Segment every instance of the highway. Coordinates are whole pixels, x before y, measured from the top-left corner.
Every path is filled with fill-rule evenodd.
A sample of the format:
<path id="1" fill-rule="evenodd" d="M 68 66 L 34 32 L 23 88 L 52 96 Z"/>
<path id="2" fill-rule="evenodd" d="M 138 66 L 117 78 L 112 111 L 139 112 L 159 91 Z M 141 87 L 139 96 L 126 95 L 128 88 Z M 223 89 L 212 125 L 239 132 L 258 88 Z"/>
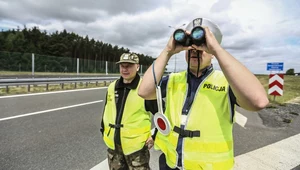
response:
<path id="1" fill-rule="evenodd" d="M 106 147 L 101 137 L 99 129 L 102 116 L 102 112 L 105 101 L 106 88 L 95 88 L 91 89 L 84 89 L 23 95 L 7 96 L 0 97 L 0 170 L 38 170 L 43 169 L 52 170 L 63 170 L 67 169 L 78 170 L 105 170 L 107 166 L 106 159 Z M 300 141 L 300 120 L 298 117 L 288 128 L 269 128 L 264 126 L 256 112 L 249 112 L 239 108 L 238 111 L 249 119 L 246 126 L 242 127 L 236 124 L 234 126 L 236 169 L 297 169 L 300 164 L 300 147 L 298 146 Z M 151 149 L 151 166 L 153 170 L 158 169 L 157 160 L 160 153 Z"/>

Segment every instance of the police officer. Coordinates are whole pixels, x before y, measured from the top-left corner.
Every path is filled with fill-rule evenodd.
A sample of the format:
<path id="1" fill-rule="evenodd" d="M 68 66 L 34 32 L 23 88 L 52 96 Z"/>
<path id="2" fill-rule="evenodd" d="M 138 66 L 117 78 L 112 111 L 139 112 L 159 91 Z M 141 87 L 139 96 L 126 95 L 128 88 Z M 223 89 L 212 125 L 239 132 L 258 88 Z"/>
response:
<path id="1" fill-rule="evenodd" d="M 120 56 L 120 61 L 118 61 L 121 77 L 109 85 L 108 89 L 101 127 L 101 131 L 103 135 L 103 139 L 108 148 L 108 161 L 110 170 L 150 170 L 149 164 L 150 156 L 149 150 L 153 145 L 153 140 L 151 134 L 151 120 L 152 114 L 149 112 L 156 113 L 157 111 L 157 105 L 156 100 L 145 100 L 137 95 L 137 90 L 141 80 L 140 76 L 138 75 L 139 65 L 139 59 L 137 55 L 133 53 L 125 53 Z"/>
<path id="2" fill-rule="evenodd" d="M 205 42 L 197 46 L 194 44 L 186 46 L 178 44 L 171 35 L 167 44 L 152 66 L 146 71 L 139 89 L 139 95 L 145 99 L 155 99 L 156 97 L 154 76 L 158 82 L 161 81 L 162 96 L 166 98 L 165 116 L 169 119 L 171 132 L 165 136 L 159 132 L 156 136 L 154 149 L 159 149 L 164 153 L 159 157 L 160 170 L 178 169 L 195 170 L 201 169 L 206 170 L 225 170 L 232 169 L 234 164 L 233 141 L 232 133 L 234 112 L 236 105 L 251 111 L 256 111 L 265 107 L 269 103 L 265 90 L 257 78 L 245 67 L 229 53 L 220 46 L 222 35 L 218 26 L 209 20 L 204 18 L 196 18 L 186 26 L 186 34 L 190 35 L 192 29 L 199 25 L 204 29 L 205 35 Z M 175 54 L 185 50 L 186 61 L 188 62 L 188 70 L 177 73 L 173 73 L 166 77 L 162 78 L 168 60 Z M 222 71 L 214 69 L 211 62 L 214 57 L 217 59 Z"/>

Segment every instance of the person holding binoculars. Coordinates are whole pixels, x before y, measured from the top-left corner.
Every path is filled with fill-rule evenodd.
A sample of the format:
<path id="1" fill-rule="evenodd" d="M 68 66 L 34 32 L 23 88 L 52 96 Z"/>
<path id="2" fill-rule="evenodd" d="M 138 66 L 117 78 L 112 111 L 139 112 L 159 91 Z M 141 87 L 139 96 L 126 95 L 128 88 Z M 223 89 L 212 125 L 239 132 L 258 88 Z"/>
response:
<path id="1" fill-rule="evenodd" d="M 180 169 L 193 170 L 201 169 L 205 170 L 212 169 L 222 170 L 233 169 L 234 163 L 233 140 L 232 131 L 234 119 L 234 114 L 236 105 L 251 111 L 257 111 L 264 108 L 269 103 L 266 92 L 257 78 L 244 66 L 221 46 L 222 34 L 218 26 L 208 19 L 202 18 L 197 18 L 188 24 L 185 30 L 179 28 L 173 33 L 165 47 L 152 65 L 148 69 L 144 75 L 138 90 L 138 94 L 143 98 L 149 100 L 156 99 L 156 87 L 160 84 L 162 98 L 165 98 L 165 105 L 164 116 L 168 119 L 170 127 L 170 133 L 164 133 L 158 132 L 155 139 L 154 148 L 163 152 L 159 159 L 160 170 Z M 185 57 L 188 64 L 187 70 L 177 73 L 173 73 L 167 76 L 163 77 L 165 68 L 170 58 L 181 51 L 185 51 Z M 212 63 L 214 56 L 220 65 L 221 71 L 214 69 Z"/>

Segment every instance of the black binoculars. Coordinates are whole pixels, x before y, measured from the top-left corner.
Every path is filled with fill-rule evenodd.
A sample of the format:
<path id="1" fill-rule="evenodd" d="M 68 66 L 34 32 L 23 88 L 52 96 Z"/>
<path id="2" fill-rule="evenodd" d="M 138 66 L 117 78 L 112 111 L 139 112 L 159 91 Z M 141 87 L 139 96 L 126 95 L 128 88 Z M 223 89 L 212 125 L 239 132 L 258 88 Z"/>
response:
<path id="1" fill-rule="evenodd" d="M 184 46 L 192 46 L 190 45 L 194 44 L 198 46 L 206 42 L 205 37 L 205 30 L 201 26 L 197 26 L 193 28 L 190 34 L 190 35 L 185 32 L 186 31 L 182 29 L 178 29 L 174 31 L 173 36 L 174 39 L 176 43 L 181 45 Z"/>

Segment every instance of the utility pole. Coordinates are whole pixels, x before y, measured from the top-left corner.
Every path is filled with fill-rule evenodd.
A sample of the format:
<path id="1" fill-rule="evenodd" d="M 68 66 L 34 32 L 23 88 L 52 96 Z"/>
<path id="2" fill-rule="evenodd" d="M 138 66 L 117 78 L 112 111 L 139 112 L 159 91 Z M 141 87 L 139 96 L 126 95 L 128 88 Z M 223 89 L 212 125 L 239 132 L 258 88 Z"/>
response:
<path id="1" fill-rule="evenodd" d="M 175 59 L 174 57 L 175 61 L 175 65 L 174 72 L 176 72 L 176 65 L 177 63 L 176 62 L 177 54 L 175 54 Z"/>

